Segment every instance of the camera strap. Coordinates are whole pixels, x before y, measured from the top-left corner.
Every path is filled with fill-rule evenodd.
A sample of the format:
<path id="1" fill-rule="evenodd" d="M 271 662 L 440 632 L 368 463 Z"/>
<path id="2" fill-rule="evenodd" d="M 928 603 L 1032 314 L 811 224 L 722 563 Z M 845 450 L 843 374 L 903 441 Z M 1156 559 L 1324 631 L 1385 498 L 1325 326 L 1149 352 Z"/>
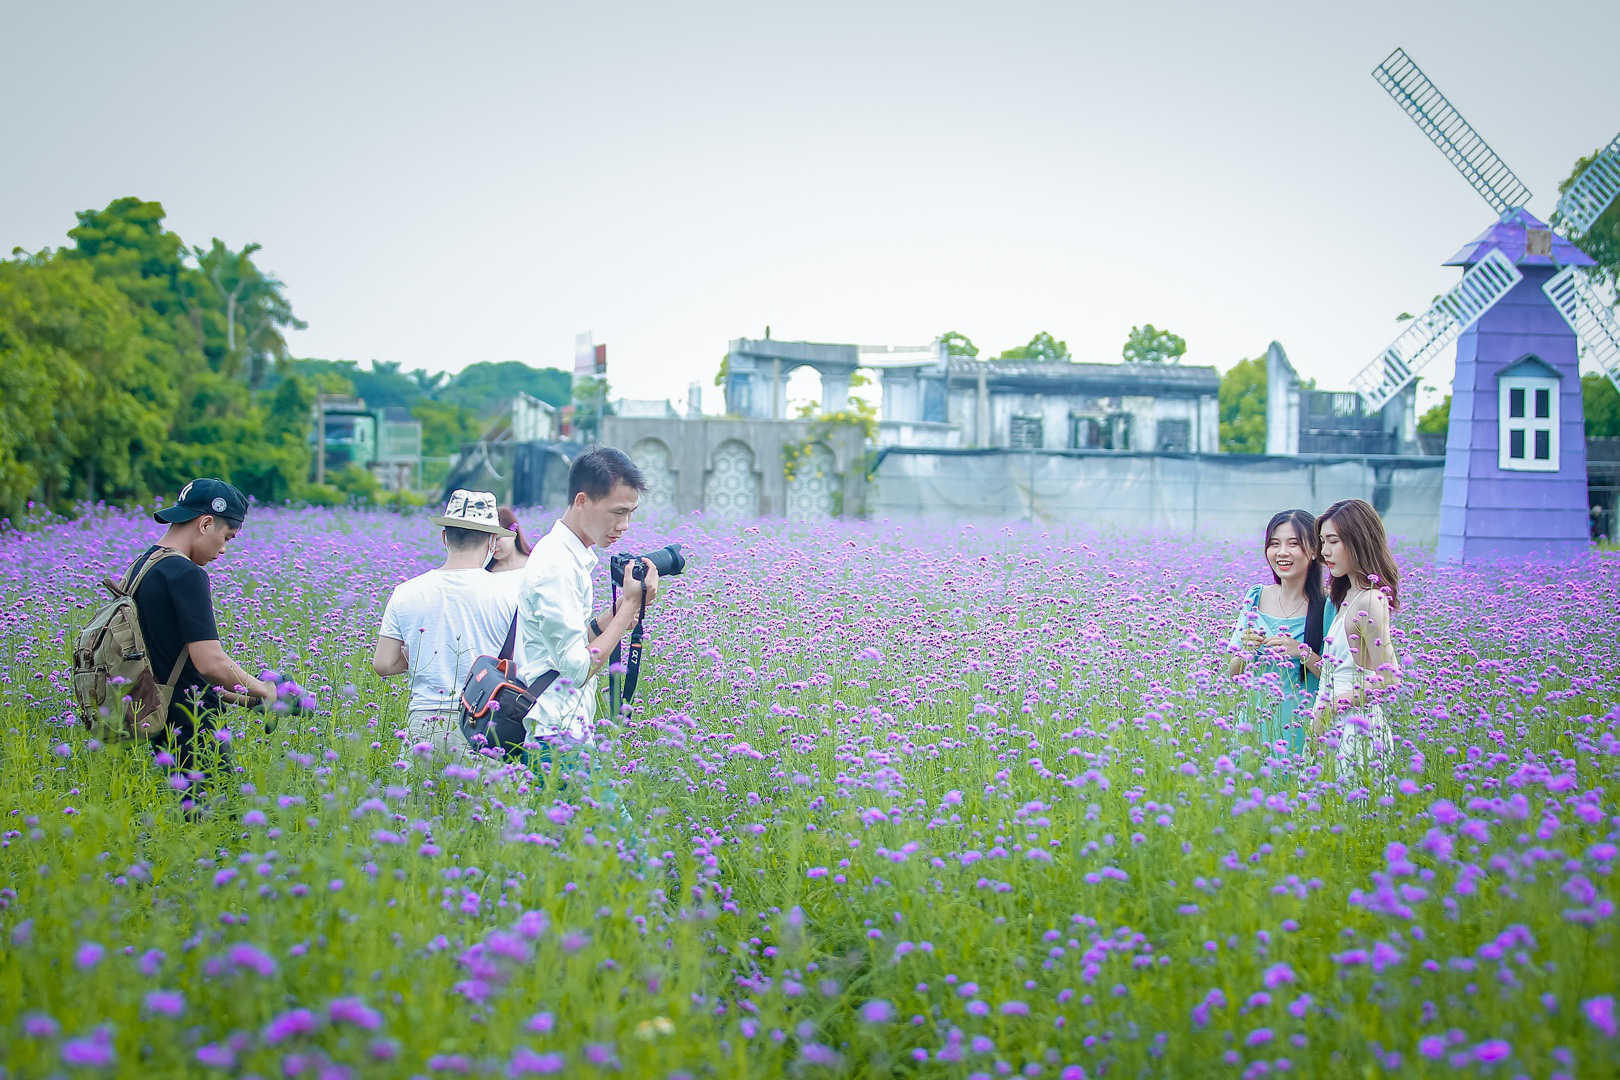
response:
<path id="1" fill-rule="evenodd" d="M 642 655 L 646 595 L 644 590 L 640 598 L 640 605 L 636 622 L 629 639 L 627 656 L 624 640 L 615 645 L 610 662 L 610 696 L 616 719 L 621 705 L 630 703 L 637 686 Z M 622 694 L 619 689 L 616 677 L 611 670 L 622 662 L 625 668 Z M 613 607 L 617 609 L 619 594 L 617 584 L 612 591 Z"/>

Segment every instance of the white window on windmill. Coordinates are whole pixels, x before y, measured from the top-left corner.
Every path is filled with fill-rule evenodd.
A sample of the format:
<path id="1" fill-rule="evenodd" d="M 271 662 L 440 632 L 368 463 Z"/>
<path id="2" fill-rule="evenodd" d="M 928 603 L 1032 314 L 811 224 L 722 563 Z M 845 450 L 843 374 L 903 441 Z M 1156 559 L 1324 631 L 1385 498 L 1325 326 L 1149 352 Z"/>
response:
<path id="1" fill-rule="evenodd" d="M 1556 471 L 1559 467 L 1560 376 L 1554 369 L 1533 355 L 1527 355 L 1503 370 L 1499 377 L 1499 468 L 1509 471 Z"/>

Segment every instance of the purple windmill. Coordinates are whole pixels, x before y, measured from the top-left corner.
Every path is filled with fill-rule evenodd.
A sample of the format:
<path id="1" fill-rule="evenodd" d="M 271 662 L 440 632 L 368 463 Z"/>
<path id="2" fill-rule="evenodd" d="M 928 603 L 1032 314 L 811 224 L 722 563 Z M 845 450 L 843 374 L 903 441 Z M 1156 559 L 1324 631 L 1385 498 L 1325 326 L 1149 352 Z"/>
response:
<path id="1" fill-rule="evenodd" d="M 1408 57 L 1398 48 L 1372 74 L 1498 214 L 1498 221 L 1444 264 L 1465 267 L 1464 276 L 1351 382 L 1374 413 L 1416 379 L 1417 371 L 1455 342 L 1457 353 L 1446 453 L 1438 550 L 1441 560 L 1457 562 L 1538 552 L 1567 555 L 1586 550 L 1589 544 L 1585 439 L 1579 367 L 1582 349 L 1620 388 L 1620 328 L 1602 284 L 1586 272 L 1594 262 L 1571 242 L 1589 229 L 1620 194 L 1620 135 L 1603 150 L 1566 191 L 1548 225 L 1524 209 L 1531 193 Z"/>

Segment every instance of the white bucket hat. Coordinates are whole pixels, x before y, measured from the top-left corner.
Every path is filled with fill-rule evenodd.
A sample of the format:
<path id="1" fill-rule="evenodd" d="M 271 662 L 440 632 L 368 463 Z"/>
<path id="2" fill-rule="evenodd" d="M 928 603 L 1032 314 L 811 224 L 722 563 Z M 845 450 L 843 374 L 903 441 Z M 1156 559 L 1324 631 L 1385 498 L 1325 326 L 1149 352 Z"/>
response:
<path id="1" fill-rule="evenodd" d="M 456 489 L 449 499 L 444 514 L 430 519 L 433 524 L 444 527 L 453 527 L 488 533 L 501 537 L 512 537 L 516 533 L 502 527 L 499 522 L 497 498 L 492 492 Z"/>

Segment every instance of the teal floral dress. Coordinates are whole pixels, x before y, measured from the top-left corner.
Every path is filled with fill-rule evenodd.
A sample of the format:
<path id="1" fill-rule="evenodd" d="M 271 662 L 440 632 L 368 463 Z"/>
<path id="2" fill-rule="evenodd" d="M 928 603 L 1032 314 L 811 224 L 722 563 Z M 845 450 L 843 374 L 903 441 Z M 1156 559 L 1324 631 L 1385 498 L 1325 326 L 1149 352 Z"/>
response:
<path id="1" fill-rule="evenodd" d="M 1270 747 L 1280 739 L 1286 739 L 1290 755 L 1304 751 L 1309 718 L 1319 685 L 1319 676 L 1307 672 L 1302 676 L 1302 666 L 1297 660 L 1273 658 L 1269 654 L 1259 660 L 1252 660 L 1247 670 L 1251 677 L 1244 717 L 1255 726 L 1263 743 Z M 1285 635 L 1304 642 L 1307 617 L 1304 613 L 1292 618 L 1282 618 L 1259 611 L 1259 604 L 1263 586 L 1255 585 L 1247 593 L 1229 638 L 1229 648 L 1242 649 L 1242 633 L 1249 628 L 1259 629 L 1266 637 Z M 1324 635 L 1336 616 L 1336 608 L 1330 599 L 1322 615 Z M 1263 678 L 1268 672 L 1277 675 L 1275 682 Z"/>

